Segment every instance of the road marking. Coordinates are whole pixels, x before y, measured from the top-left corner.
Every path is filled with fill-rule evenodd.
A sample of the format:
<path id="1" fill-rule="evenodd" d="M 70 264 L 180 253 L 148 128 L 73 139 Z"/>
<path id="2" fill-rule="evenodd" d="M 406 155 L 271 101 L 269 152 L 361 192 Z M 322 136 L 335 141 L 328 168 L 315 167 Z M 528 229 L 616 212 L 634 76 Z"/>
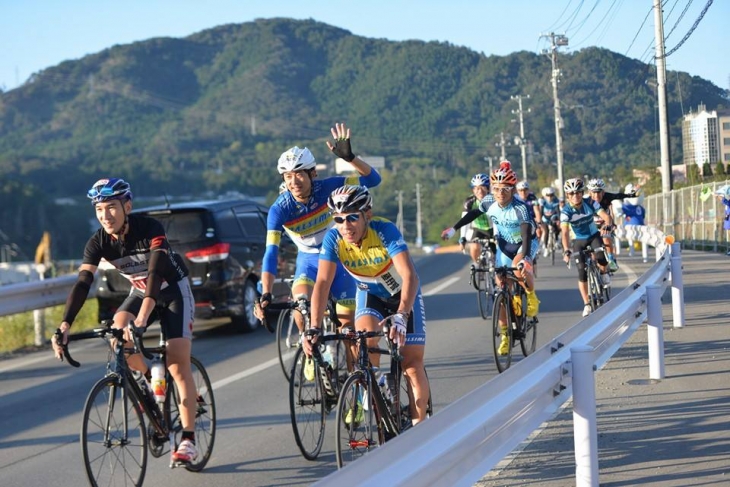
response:
<path id="1" fill-rule="evenodd" d="M 427 292 L 423 293 L 423 296 L 430 296 L 435 294 L 439 292 L 448 287 L 462 278 L 457 276 L 451 278 L 432 289 Z"/>
<path id="2" fill-rule="evenodd" d="M 42 355 L 40 355 L 35 357 L 22 360 L 22 359 L 9 366 L 0 368 L 0 374 L 22 367 L 28 366 L 37 363 L 52 359 L 57 361 L 50 351 L 48 352 L 36 352 Z M 74 350 L 84 350 L 92 347 L 98 345 L 97 343 L 91 343 L 81 346 L 74 346 Z"/>
<path id="3" fill-rule="evenodd" d="M 624 262 L 622 262 L 620 268 L 620 269 L 624 270 L 626 274 L 627 274 L 629 279 L 629 283 L 632 283 L 637 281 L 638 280 L 638 276 L 631 266 Z"/>

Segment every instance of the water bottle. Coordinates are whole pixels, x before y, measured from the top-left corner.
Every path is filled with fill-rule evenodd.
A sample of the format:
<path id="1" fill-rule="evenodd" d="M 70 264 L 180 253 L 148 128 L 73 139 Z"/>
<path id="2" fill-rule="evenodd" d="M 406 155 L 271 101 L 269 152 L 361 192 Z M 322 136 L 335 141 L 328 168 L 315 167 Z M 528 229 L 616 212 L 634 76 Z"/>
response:
<path id="1" fill-rule="evenodd" d="M 163 404 L 165 400 L 166 390 L 166 384 L 165 369 L 158 356 L 153 361 L 151 367 L 151 386 L 155 401 L 159 404 Z"/>
<path id="2" fill-rule="evenodd" d="M 387 374 L 382 374 L 378 380 L 378 384 L 381 390 L 383 396 L 386 401 L 390 403 L 392 400 L 391 394 L 388 386 L 387 379 Z"/>
<path id="3" fill-rule="evenodd" d="M 147 379 L 145 375 L 137 371 L 133 371 L 133 375 L 135 379 L 146 399 L 148 405 L 154 404 L 154 398 L 150 384 Z"/>
<path id="4" fill-rule="evenodd" d="M 330 365 L 334 368 L 333 359 L 333 355 L 331 345 L 323 340 L 322 358 L 324 362 L 328 363 Z M 326 331 L 325 331 L 324 336 L 332 334 Z"/>

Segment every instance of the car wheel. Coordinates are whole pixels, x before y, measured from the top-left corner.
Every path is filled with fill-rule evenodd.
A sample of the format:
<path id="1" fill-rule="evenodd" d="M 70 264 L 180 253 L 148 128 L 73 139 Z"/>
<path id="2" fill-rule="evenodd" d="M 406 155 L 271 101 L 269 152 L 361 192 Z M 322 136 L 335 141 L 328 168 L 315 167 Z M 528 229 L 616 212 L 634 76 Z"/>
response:
<path id="1" fill-rule="evenodd" d="M 235 328 L 242 333 L 249 333 L 259 328 L 260 322 L 254 315 L 254 304 L 258 298 L 258 294 L 255 283 L 250 280 L 246 280 L 243 289 L 243 315 L 235 315 L 231 317 L 231 321 Z"/>

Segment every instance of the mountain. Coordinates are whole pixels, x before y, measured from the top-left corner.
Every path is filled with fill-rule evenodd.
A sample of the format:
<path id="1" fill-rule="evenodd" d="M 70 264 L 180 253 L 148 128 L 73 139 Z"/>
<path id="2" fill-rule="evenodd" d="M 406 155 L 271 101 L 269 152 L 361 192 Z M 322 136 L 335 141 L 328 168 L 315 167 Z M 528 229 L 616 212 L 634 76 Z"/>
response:
<path id="1" fill-rule="evenodd" d="M 510 121 L 518 105 L 509 96 L 530 94 L 524 102 L 526 136 L 536 154 L 530 163 L 530 180 L 544 184 L 552 177 L 555 144 L 550 58 L 522 51 L 506 56 L 486 56 L 450 43 L 369 39 L 326 24 L 278 18 L 216 27 L 181 39 L 159 38 L 118 46 L 40 71 L 21 87 L 0 96 L 0 204 L 0 229 L 30 250 L 44 228 L 67 229 L 50 210 L 52 199 L 81 196 L 96 178 L 112 174 L 130 179 L 137 195 L 180 195 L 236 189 L 254 195 L 267 195 L 279 181 L 273 165 L 281 152 L 293 144 L 309 146 L 323 163 L 331 160 L 324 142 L 334 121 L 346 121 L 353 131 L 353 146 L 357 153 L 386 156 L 388 167 L 382 193 L 384 214 L 395 218 L 391 190 L 408 188 L 420 178 L 433 196 L 451 181 L 485 169 L 485 155 L 497 156 L 498 133 L 505 132 L 510 141 L 520 130 Z M 607 50 L 589 48 L 559 57 L 566 177 L 575 174 L 611 175 L 634 167 L 656 165 L 656 122 L 652 67 Z M 681 159 L 680 122 L 682 112 L 703 102 L 709 109 L 729 106 L 728 93 L 701 78 L 670 71 L 668 90 L 673 160 Z M 510 146 L 506 155 L 520 166 L 519 148 Z M 78 243 L 60 253 L 79 254 Z M 454 191 L 441 204 L 455 205 Z M 63 220 L 84 211 L 67 210 Z"/>

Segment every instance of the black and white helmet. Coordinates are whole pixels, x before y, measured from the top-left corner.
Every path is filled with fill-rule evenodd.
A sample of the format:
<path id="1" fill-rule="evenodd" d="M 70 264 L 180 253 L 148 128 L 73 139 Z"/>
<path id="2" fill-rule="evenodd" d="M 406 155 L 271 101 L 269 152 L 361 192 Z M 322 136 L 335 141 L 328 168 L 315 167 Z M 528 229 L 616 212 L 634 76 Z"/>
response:
<path id="1" fill-rule="evenodd" d="M 308 148 L 299 149 L 296 145 L 280 155 L 277 166 L 279 174 L 283 174 L 288 172 L 315 169 L 316 165 L 316 162 L 314 157 Z"/>
<path id="2" fill-rule="evenodd" d="M 564 189 L 565 193 L 580 192 L 584 191 L 584 184 L 582 178 L 572 178 L 565 181 L 564 185 Z"/>
<path id="3" fill-rule="evenodd" d="M 345 185 L 334 190 L 328 198 L 327 203 L 332 213 L 336 213 L 343 214 L 369 210 L 372 206 L 372 198 L 367 188 L 363 186 L 349 185 Z"/>
<path id="4" fill-rule="evenodd" d="M 605 189 L 605 183 L 602 179 L 598 178 L 594 178 L 594 179 L 589 180 L 588 185 L 587 183 L 588 190 L 593 192 L 596 191 L 604 191 Z"/>

